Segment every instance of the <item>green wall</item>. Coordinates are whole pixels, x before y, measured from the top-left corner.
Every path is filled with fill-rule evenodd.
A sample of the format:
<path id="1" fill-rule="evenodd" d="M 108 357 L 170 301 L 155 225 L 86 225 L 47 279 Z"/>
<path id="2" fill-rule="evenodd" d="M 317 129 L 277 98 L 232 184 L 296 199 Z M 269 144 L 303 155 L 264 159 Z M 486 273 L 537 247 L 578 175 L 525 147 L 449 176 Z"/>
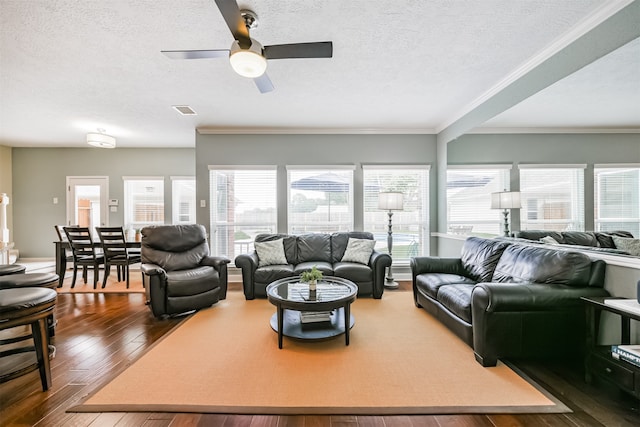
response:
<path id="1" fill-rule="evenodd" d="M 53 258 L 55 254 L 53 241 L 57 239 L 54 229 L 54 224 L 64 224 L 66 220 L 66 193 L 65 188 L 67 176 L 109 176 L 109 198 L 121 200 L 117 213 L 109 212 L 109 225 L 123 225 L 123 176 L 165 176 L 165 200 L 170 200 L 171 186 L 170 176 L 195 176 L 194 152 L 193 148 L 157 149 L 118 148 L 114 149 L 76 148 L 12 148 L 13 190 L 13 240 L 22 258 Z M 166 203 L 165 208 L 165 218 L 171 218 L 171 203 Z M 59 198 L 59 204 L 53 204 L 53 197 Z"/>
<path id="2" fill-rule="evenodd" d="M 208 200 L 208 181 L 209 165 L 278 165 L 279 196 L 278 205 L 278 227 L 280 232 L 286 232 L 286 165 L 355 165 L 354 178 L 355 183 L 354 196 L 355 230 L 362 230 L 363 207 L 362 202 L 362 164 L 427 164 L 431 166 L 430 179 L 430 192 L 435 195 L 436 191 L 435 163 L 436 159 L 436 135 L 295 135 L 257 135 L 201 134 L 197 133 L 196 138 L 196 166 L 197 200 Z M 198 208 L 197 221 L 209 227 L 208 208 Z M 435 202 L 430 205 L 431 228 L 435 230 L 437 218 Z"/>

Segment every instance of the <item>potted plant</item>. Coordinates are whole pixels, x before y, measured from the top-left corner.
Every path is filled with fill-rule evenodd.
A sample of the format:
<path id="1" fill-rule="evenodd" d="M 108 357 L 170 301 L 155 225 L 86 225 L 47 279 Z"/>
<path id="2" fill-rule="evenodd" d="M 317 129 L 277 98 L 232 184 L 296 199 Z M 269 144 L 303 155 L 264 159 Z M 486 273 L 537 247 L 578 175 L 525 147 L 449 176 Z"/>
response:
<path id="1" fill-rule="evenodd" d="M 311 270 L 308 270 L 301 273 L 300 278 L 301 282 L 305 283 L 309 283 L 309 290 L 312 291 L 316 290 L 317 281 L 323 278 L 323 273 L 314 266 L 313 266 Z"/>

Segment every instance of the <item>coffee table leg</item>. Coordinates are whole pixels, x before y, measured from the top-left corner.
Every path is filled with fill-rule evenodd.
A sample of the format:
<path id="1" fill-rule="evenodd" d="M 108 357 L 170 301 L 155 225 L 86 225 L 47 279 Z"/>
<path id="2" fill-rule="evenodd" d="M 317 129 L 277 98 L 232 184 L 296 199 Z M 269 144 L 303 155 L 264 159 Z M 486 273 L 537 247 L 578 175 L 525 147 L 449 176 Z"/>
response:
<path id="1" fill-rule="evenodd" d="M 350 303 L 347 303 L 344 308 L 345 333 L 345 340 L 346 346 L 349 346 L 350 330 Z"/>
<path id="2" fill-rule="evenodd" d="M 283 335 L 283 316 L 284 318 L 283 308 L 280 306 L 277 307 L 278 329 L 278 343 L 279 349 L 282 349 Z"/>

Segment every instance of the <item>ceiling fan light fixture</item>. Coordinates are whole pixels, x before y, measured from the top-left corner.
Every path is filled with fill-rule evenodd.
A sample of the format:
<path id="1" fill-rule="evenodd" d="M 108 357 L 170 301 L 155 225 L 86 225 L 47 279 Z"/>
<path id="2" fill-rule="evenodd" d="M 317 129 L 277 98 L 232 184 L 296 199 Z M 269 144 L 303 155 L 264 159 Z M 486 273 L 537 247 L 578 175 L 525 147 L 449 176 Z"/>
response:
<path id="1" fill-rule="evenodd" d="M 237 41 L 234 41 L 230 50 L 229 60 L 232 67 L 236 73 L 244 77 L 251 78 L 256 78 L 262 76 L 266 70 L 267 66 L 267 60 L 262 54 L 262 46 L 256 41 L 252 39 L 252 43 L 250 49 L 242 49 Z"/>
<path id="2" fill-rule="evenodd" d="M 103 133 L 99 130 L 100 133 L 88 133 L 86 137 L 87 143 L 89 145 L 100 148 L 116 148 L 116 138 L 112 136 Z"/>

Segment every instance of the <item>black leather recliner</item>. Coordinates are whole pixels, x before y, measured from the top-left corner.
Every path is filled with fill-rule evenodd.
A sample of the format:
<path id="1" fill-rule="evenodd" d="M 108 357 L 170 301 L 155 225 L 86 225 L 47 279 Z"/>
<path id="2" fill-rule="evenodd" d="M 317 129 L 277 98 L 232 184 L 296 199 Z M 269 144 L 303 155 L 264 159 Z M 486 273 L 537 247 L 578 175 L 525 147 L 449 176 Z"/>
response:
<path id="1" fill-rule="evenodd" d="M 166 316 L 184 313 L 211 306 L 220 300 L 226 298 L 227 286 L 227 265 L 230 261 L 227 257 L 210 256 L 205 229 L 202 225 L 194 224 L 190 225 L 167 225 L 142 228 L 141 253 L 142 262 L 141 267 L 148 302 L 153 314 L 159 318 Z"/>

